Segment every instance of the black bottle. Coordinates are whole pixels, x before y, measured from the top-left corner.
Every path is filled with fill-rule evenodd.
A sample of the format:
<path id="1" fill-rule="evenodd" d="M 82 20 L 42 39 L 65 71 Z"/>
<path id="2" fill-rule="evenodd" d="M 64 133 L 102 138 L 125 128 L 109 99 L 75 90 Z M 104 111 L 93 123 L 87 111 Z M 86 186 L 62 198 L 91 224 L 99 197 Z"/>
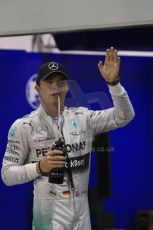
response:
<path id="1" fill-rule="evenodd" d="M 49 183 L 59 184 L 63 184 L 64 178 L 64 171 L 65 171 L 64 167 L 60 168 L 56 168 L 52 169 L 49 173 Z M 65 144 L 64 142 L 60 137 L 59 140 L 55 142 L 54 146 L 53 146 L 52 150 L 56 150 L 54 149 L 58 150 L 63 151 L 63 155 L 66 156 L 67 156 L 67 155 Z"/>

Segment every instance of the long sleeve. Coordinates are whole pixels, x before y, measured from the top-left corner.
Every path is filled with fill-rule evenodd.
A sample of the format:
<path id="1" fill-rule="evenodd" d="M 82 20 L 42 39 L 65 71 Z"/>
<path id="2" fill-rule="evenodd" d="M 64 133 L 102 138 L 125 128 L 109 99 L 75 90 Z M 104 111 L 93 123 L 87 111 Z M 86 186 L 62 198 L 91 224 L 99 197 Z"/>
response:
<path id="1" fill-rule="evenodd" d="M 29 152 L 28 140 L 27 131 L 25 127 L 23 126 L 23 122 L 20 121 L 22 120 L 17 120 L 11 127 L 8 134 L 8 141 L 5 154 L 3 160 L 1 174 L 3 182 L 7 185 L 13 185 L 25 183 L 30 181 L 38 177 L 39 175 L 37 172 L 36 167 L 36 163 L 31 163 L 27 164 L 25 163 Z"/>
<path id="2" fill-rule="evenodd" d="M 109 91 L 111 95 L 113 102 L 113 107 L 109 109 L 97 111 L 89 111 L 88 118 L 89 124 L 92 130 L 93 134 L 97 134 L 101 132 L 105 132 L 111 130 L 127 125 L 134 117 L 135 115 L 134 110 L 126 91 L 125 90 L 123 86 L 122 87 L 120 83 L 115 86 L 109 86 Z"/>

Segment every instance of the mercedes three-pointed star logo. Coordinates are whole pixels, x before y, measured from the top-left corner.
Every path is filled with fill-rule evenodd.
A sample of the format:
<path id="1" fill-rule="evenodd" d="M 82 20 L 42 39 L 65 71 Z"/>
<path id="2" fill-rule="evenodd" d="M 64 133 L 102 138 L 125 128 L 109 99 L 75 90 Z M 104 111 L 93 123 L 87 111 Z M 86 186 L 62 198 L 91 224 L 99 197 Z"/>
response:
<path id="1" fill-rule="evenodd" d="M 49 63 L 48 68 L 52 70 L 57 70 L 58 68 L 58 64 L 54 62 L 50 62 L 52 63 Z"/>

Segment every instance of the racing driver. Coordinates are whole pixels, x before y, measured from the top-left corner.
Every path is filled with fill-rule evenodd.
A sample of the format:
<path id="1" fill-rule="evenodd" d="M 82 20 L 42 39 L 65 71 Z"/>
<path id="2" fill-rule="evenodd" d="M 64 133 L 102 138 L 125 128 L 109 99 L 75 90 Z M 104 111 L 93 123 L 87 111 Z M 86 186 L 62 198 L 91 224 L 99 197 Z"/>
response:
<path id="1" fill-rule="evenodd" d="M 28 115 L 15 121 L 9 130 L 8 141 L 2 167 L 2 178 L 4 183 L 9 186 L 25 183 L 34 180 L 33 228 L 33 230 L 90 230 L 91 228 L 87 194 L 88 190 L 88 183 L 90 164 L 90 155 L 92 147 L 92 142 L 94 135 L 121 127 L 126 125 L 134 118 L 134 111 L 126 91 L 121 84 L 118 76 L 120 65 L 120 59 L 117 54 L 117 50 L 112 47 L 106 50 L 106 55 L 104 63 L 100 61 L 98 65 L 99 70 L 107 85 L 113 101 L 113 107 L 105 110 L 93 111 L 83 107 L 71 108 L 65 108 L 64 103 L 65 97 L 69 89 L 68 76 L 64 68 L 60 63 L 54 62 L 46 63 L 41 66 L 37 74 L 36 87 L 40 97 L 40 107 Z"/>

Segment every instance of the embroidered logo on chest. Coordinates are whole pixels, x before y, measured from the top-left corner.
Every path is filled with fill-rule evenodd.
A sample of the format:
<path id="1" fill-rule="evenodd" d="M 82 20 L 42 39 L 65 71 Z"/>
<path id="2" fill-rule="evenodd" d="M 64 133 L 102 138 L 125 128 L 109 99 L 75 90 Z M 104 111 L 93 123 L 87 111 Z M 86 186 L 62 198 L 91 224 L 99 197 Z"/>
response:
<path id="1" fill-rule="evenodd" d="M 71 118 L 71 124 L 72 128 L 77 128 L 78 124 L 77 125 L 77 121 L 74 117 L 72 120 Z"/>

